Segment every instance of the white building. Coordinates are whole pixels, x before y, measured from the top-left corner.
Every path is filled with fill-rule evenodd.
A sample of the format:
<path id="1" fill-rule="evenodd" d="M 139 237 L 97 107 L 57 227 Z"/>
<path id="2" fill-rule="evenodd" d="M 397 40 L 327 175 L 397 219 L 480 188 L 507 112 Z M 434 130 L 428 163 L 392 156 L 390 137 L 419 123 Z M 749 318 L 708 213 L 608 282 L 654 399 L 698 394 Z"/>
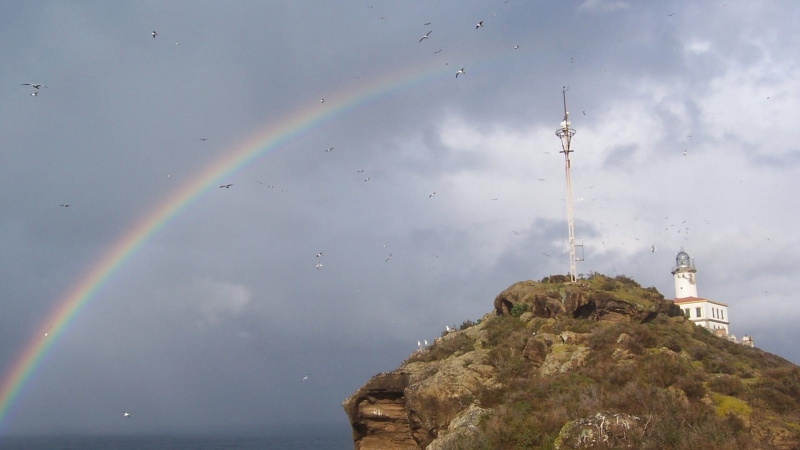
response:
<path id="1" fill-rule="evenodd" d="M 681 250 L 676 257 L 676 266 L 671 272 L 674 278 L 675 294 L 674 303 L 679 306 L 691 321 L 710 330 L 723 330 L 726 336 L 729 332 L 728 305 L 720 302 L 698 297 L 696 281 L 696 270 L 693 262 L 687 253 Z"/>

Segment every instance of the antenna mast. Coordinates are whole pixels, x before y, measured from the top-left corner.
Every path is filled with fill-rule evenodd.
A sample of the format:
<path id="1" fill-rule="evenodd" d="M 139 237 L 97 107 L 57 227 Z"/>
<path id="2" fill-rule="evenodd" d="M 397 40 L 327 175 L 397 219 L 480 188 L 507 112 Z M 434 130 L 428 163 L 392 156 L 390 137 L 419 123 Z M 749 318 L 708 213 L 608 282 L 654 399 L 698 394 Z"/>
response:
<path id="1" fill-rule="evenodd" d="M 570 128 L 569 113 L 566 106 L 566 92 L 569 88 L 563 87 L 562 93 L 564 108 L 564 120 L 560 123 L 561 127 L 554 133 L 560 138 L 562 145 L 562 151 L 559 153 L 564 153 L 565 157 L 566 189 L 566 201 L 568 222 L 570 260 L 570 274 L 571 282 L 575 282 L 577 271 L 576 262 L 583 260 L 576 257 L 574 229 L 573 206 L 572 202 L 571 181 L 571 175 L 570 173 L 571 163 L 569 154 L 573 151 L 570 147 L 572 138 L 577 130 Z M 579 247 L 583 247 L 582 243 Z"/>

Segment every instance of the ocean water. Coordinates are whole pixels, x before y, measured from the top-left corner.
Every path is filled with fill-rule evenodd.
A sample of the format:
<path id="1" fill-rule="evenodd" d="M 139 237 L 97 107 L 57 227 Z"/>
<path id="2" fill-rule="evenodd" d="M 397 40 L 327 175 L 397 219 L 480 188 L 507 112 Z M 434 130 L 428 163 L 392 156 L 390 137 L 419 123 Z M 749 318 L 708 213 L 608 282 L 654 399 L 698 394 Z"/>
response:
<path id="1" fill-rule="evenodd" d="M 262 436 L 251 435 L 245 436 L 173 436 L 169 435 L 149 436 L 39 436 L 23 437 L 19 436 L 0 437 L 0 450 L 215 450 L 353 450 L 350 430 L 346 427 L 294 429 L 283 431 L 274 431 Z"/>

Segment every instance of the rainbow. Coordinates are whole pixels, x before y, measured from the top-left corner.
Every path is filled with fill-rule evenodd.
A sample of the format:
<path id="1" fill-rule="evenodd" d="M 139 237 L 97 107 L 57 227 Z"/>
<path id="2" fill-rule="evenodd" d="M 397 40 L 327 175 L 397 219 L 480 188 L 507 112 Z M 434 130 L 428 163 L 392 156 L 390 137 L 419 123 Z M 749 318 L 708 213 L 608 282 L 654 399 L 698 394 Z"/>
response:
<path id="1" fill-rule="evenodd" d="M 315 101 L 313 107 L 293 114 L 255 134 L 238 147 L 229 151 L 177 190 L 125 233 L 80 280 L 55 307 L 2 379 L 0 386 L 0 426 L 4 425 L 10 409 L 52 344 L 66 328 L 70 322 L 117 270 L 153 235 L 196 199 L 217 185 L 221 180 L 237 172 L 270 150 L 277 148 L 298 135 L 317 126 L 335 116 L 373 99 L 445 73 L 452 75 L 448 67 L 447 72 L 438 65 L 391 72 L 389 77 L 378 78 L 352 86 L 336 93 L 321 104 Z"/>

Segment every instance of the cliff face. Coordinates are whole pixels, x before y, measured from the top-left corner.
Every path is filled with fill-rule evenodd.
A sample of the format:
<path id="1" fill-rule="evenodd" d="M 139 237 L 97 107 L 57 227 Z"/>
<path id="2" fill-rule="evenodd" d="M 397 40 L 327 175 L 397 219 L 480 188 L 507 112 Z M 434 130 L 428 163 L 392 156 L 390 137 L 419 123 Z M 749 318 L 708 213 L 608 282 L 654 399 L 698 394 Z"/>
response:
<path id="1" fill-rule="evenodd" d="M 549 277 L 541 282 L 518 282 L 499 294 L 494 302 L 494 310 L 476 323 L 465 322 L 459 331 L 444 334 L 429 347 L 415 352 L 393 372 L 378 374 L 342 403 L 352 426 L 355 450 L 417 449 L 446 450 L 653 448 L 718 449 L 800 448 L 800 368 L 776 356 L 719 338 L 685 319 L 678 308 L 652 288 L 644 289 L 626 277 L 609 278 L 598 275 L 576 284 L 566 284 L 564 277 Z"/>

